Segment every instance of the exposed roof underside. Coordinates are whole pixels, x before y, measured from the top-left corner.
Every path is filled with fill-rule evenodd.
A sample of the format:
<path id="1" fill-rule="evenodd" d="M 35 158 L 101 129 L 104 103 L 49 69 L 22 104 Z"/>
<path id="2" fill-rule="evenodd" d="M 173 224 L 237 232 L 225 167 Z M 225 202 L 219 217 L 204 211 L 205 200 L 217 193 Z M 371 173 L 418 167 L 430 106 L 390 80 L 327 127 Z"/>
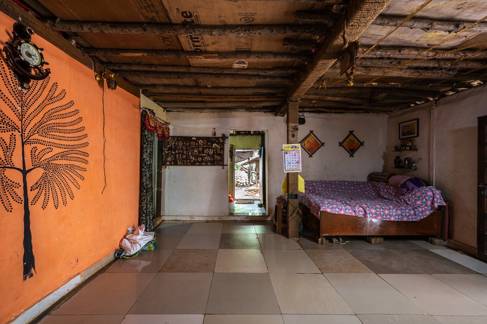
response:
<path id="1" fill-rule="evenodd" d="M 89 1 L 67 0 L 20 1 L 41 20 L 50 23 L 49 28 L 74 41 L 81 51 L 114 72 L 128 84 L 140 90 L 170 111 L 240 110 L 282 112 L 287 100 L 300 100 L 300 111 L 325 112 L 381 112 L 402 109 L 439 98 L 481 84 L 487 80 L 487 0 L 368 0 L 364 1 L 348 0 L 208 0 L 202 1 L 180 0 L 105 0 Z M 353 70 L 353 87 L 349 83 L 338 62 L 348 52 L 343 50 L 358 38 L 359 45 L 357 57 Z"/>

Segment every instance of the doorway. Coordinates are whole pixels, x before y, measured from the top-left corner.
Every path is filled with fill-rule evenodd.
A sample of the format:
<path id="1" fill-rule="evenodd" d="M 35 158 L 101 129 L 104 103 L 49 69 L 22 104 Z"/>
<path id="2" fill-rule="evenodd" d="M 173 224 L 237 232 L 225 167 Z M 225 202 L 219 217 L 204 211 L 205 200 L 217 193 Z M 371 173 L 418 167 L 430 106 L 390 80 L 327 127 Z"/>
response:
<path id="1" fill-rule="evenodd" d="M 229 181 L 228 190 L 229 211 L 230 215 L 241 216 L 262 216 L 266 214 L 266 199 L 265 144 L 265 136 L 264 132 L 250 132 L 240 131 L 230 135 L 229 140 L 229 172 L 228 177 Z"/>

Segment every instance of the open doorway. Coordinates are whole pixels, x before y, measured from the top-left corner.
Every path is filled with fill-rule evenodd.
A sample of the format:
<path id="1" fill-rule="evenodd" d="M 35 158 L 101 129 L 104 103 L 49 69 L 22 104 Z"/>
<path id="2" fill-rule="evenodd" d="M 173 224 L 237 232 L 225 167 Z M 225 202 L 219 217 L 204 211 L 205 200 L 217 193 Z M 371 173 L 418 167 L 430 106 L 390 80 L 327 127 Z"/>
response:
<path id="1" fill-rule="evenodd" d="M 229 164 L 229 192 L 228 194 L 230 215 L 243 216 L 261 216 L 266 214 L 266 197 L 265 152 L 265 137 L 264 132 L 237 132 L 230 135 L 229 141 L 230 145 Z"/>

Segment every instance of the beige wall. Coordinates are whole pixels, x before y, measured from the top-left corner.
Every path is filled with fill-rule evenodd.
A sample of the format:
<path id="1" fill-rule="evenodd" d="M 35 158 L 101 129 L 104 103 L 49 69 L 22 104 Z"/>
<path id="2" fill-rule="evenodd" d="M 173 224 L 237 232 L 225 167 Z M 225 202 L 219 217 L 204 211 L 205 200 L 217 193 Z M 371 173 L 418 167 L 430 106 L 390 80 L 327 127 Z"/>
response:
<path id="1" fill-rule="evenodd" d="M 477 88 L 442 100 L 435 106 L 430 104 L 400 115 L 390 115 L 388 125 L 388 140 L 386 158 L 386 170 L 393 172 L 392 161 L 395 155 L 392 148 L 398 141 L 397 124 L 402 121 L 414 118 L 420 118 L 420 136 L 417 140 L 419 151 L 413 155 L 420 159 L 418 171 L 411 173 L 432 181 L 438 188 L 442 190 L 450 205 L 450 214 L 452 218 L 452 239 L 459 242 L 472 247 L 476 247 L 477 190 L 477 117 L 487 115 L 487 87 Z"/>
<path id="2" fill-rule="evenodd" d="M 299 139 L 302 139 L 311 129 L 326 144 L 311 159 L 303 151 L 303 177 L 308 180 L 358 180 L 365 181 L 369 172 L 382 170 L 386 139 L 387 116 L 378 114 L 328 114 L 324 115 L 306 114 L 306 124 L 299 127 Z M 284 177 L 281 152 L 282 146 L 286 141 L 286 125 L 285 118 L 266 113 L 247 113 L 243 112 L 227 113 L 183 113 L 166 113 L 172 125 L 172 135 L 195 136 L 211 136 L 214 127 L 218 136 L 223 133 L 228 135 L 231 130 L 266 131 L 266 145 L 269 213 L 271 213 L 277 196 L 281 194 L 281 184 Z M 228 216 L 227 182 L 228 172 L 226 167 L 210 166 L 187 167 L 171 166 L 166 169 L 165 216 Z M 355 134 L 366 143 L 352 158 L 337 144 L 347 135 L 349 130 L 355 130 Z M 225 160 L 228 160 L 228 146 L 225 153 Z"/>

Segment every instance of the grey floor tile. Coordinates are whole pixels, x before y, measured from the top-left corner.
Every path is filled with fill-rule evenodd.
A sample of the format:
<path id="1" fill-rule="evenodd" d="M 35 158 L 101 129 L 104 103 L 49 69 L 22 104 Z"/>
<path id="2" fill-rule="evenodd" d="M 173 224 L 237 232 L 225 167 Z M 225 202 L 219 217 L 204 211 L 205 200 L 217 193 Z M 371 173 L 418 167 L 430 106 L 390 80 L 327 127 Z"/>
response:
<path id="1" fill-rule="evenodd" d="M 39 323 L 42 324 L 67 324 L 65 323 L 74 324 L 121 324 L 123 317 L 123 315 L 48 315 L 42 319 Z"/>
<path id="2" fill-rule="evenodd" d="M 227 234 L 256 234 L 254 229 L 254 225 L 253 224 L 249 224 L 229 223 L 224 223 L 222 229 L 222 233 Z"/>
<path id="3" fill-rule="evenodd" d="M 377 273 L 392 274 L 406 274 L 461 273 L 472 273 L 471 270 L 422 248 L 416 249 L 399 249 L 388 248 L 384 249 L 354 249 L 348 250 L 352 255 L 373 271 Z"/>
<path id="4" fill-rule="evenodd" d="M 366 266 L 353 256 L 347 251 L 343 249 L 313 249 L 309 250 L 304 250 L 314 263 L 315 263 L 322 273 L 351 273 L 372 272 Z"/>
<path id="5" fill-rule="evenodd" d="M 262 254 L 260 250 L 254 249 L 220 249 L 218 252 L 217 261 L 216 263 L 215 272 L 223 272 L 246 273 L 264 273 L 268 272 L 267 267 Z"/>
<path id="6" fill-rule="evenodd" d="M 246 274 L 224 273 L 215 273 L 212 282 L 208 304 L 206 312 L 210 314 L 280 314 L 280 310 L 268 274 Z"/>
<path id="7" fill-rule="evenodd" d="M 373 314 L 368 315 L 358 315 L 363 324 L 439 324 L 432 316 L 426 315 L 389 315 Z"/>
<path id="8" fill-rule="evenodd" d="M 156 235 L 175 236 L 182 236 L 187 233 L 187 231 L 191 228 L 192 224 L 190 223 L 162 223 L 155 231 Z"/>
<path id="9" fill-rule="evenodd" d="M 283 324 L 282 317 L 281 315 L 206 315 L 204 320 L 204 324 Z"/>
<path id="10" fill-rule="evenodd" d="M 172 252 L 172 250 L 158 250 L 154 251 L 147 251 L 143 252 L 138 256 L 132 258 L 116 260 L 105 272 L 112 273 L 123 273 L 138 272 L 153 273 L 158 272 L 164 263 Z"/>
<path id="11" fill-rule="evenodd" d="M 301 273 L 321 273 L 317 266 L 313 262 L 303 250 L 263 250 L 264 256 L 269 272 L 278 272 Z"/>
<path id="12" fill-rule="evenodd" d="M 487 307 L 487 277 L 479 274 L 440 274 L 432 276 L 450 286 L 479 303 Z"/>
<path id="13" fill-rule="evenodd" d="M 220 246 L 221 249 L 260 249 L 260 244 L 256 234 L 227 234 L 223 233 L 221 237 Z"/>
<path id="14" fill-rule="evenodd" d="M 166 261 L 163 266 L 160 267 L 160 272 L 214 272 L 217 254 L 217 250 L 188 250 L 178 249 L 173 251 L 173 252 Z"/>
<path id="15" fill-rule="evenodd" d="M 325 274 L 333 286 L 339 293 L 356 314 L 425 314 L 425 311 L 419 308 L 408 298 L 400 293 L 381 278 L 375 274 L 371 273 L 355 273 L 351 274 L 343 273 L 337 273 L 333 274 Z"/>
<path id="16" fill-rule="evenodd" d="M 257 234 L 261 245 L 261 248 L 265 250 L 269 249 L 274 250 L 274 249 L 279 250 L 302 250 L 301 246 L 293 239 L 289 239 L 281 235 L 272 233 L 270 234 Z"/>
<path id="17" fill-rule="evenodd" d="M 182 238 L 177 247 L 177 249 L 210 249 L 215 250 L 219 248 L 221 234 L 192 234 L 188 233 Z"/>
<path id="18" fill-rule="evenodd" d="M 207 301 L 212 275 L 211 273 L 158 273 L 147 288 L 140 296 L 130 310 L 130 314 L 204 314 L 205 308 Z"/>
<path id="19" fill-rule="evenodd" d="M 441 324 L 483 324 L 487 323 L 487 316 L 434 316 L 435 319 Z"/>
<path id="20" fill-rule="evenodd" d="M 141 314 L 129 314 L 125 316 L 122 324 L 203 324 L 204 316 L 203 314 Z"/>
<path id="21" fill-rule="evenodd" d="M 260 234 L 273 233 L 272 224 L 254 224 L 254 232 L 258 234 Z"/>
<path id="22" fill-rule="evenodd" d="M 324 277 L 320 274 L 301 274 L 277 273 L 271 275 L 271 279 L 279 304 L 281 310 L 283 314 L 352 314 L 352 311 L 343 299 Z"/>
<path id="23" fill-rule="evenodd" d="M 431 251 L 443 257 L 460 264 L 465 267 L 470 269 L 478 273 L 487 274 L 487 263 L 481 261 L 459 252 L 447 248 L 439 249 L 432 249 Z"/>
<path id="24" fill-rule="evenodd" d="M 137 298 L 148 285 L 150 281 L 154 278 L 155 274 L 145 273 L 102 273 L 84 286 L 76 294 L 53 311 L 53 314 L 88 314 L 92 315 L 105 314 L 125 314 Z"/>
<path id="25" fill-rule="evenodd" d="M 336 244 L 331 242 L 327 240 L 324 240 L 322 244 L 320 244 L 316 242 L 306 238 L 299 238 L 298 243 L 303 249 L 323 249 L 327 250 L 332 249 L 341 249 L 343 248 L 342 244 Z"/>
<path id="26" fill-rule="evenodd" d="M 404 295 L 410 298 L 415 304 L 426 312 L 431 315 L 487 315 L 487 308 L 462 294 L 458 291 L 430 275 L 396 274 L 385 274 L 380 276 Z"/>
<path id="27" fill-rule="evenodd" d="M 214 222 L 208 223 L 201 222 L 197 223 L 193 223 L 187 234 L 221 234 L 223 226 L 223 224 Z"/>
<path id="28" fill-rule="evenodd" d="M 284 324 L 361 324 L 360 320 L 356 316 L 352 315 L 283 315 L 284 320 Z"/>

